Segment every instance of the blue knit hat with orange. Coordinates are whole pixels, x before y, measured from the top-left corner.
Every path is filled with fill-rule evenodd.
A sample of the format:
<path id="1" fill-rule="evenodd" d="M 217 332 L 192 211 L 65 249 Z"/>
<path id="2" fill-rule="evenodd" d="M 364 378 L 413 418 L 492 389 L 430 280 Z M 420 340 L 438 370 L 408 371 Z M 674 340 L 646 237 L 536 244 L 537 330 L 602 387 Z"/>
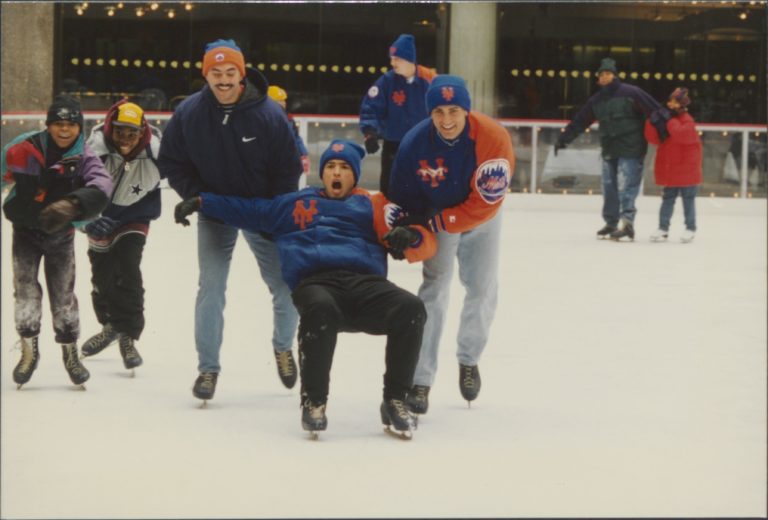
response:
<path id="1" fill-rule="evenodd" d="M 231 63 L 237 68 L 241 76 L 245 77 L 245 60 L 242 52 L 234 40 L 227 40 L 219 39 L 206 45 L 202 66 L 202 75 L 206 76 L 208 72 L 213 66 L 225 63 Z"/>
<path id="2" fill-rule="evenodd" d="M 339 159 L 344 161 L 349 164 L 353 171 L 356 185 L 359 180 L 361 173 L 361 162 L 366 153 L 364 149 L 358 144 L 348 140 L 337 139 L 332 141 L 328 147 L 321 156 L 319 174 L 321 179 L 322 177 L 324 168 L 326 163 L 333 159 Z"/>
<path id="3" fill-rule="evenodd" d="M 467 89 L 465 80 L 459 76 L 444 74 L 435 77 L 429 87 L 426 94 L 426 103 L 428 112 L 431 113 L 437 106 L 446 105 L 456 105 L 467 111 L 471 110 L 471 101 L 469 93 Z"/>
<path id="4" fill-rule="evenodd" d="M 414 40 L 415 42 L 414 36 L 410 34 L 401 34 L 392 44 L 389 49 L 389 56 L 390 58 L 394 56 L 412 63 L 416 63 L 416 50 Z"/>

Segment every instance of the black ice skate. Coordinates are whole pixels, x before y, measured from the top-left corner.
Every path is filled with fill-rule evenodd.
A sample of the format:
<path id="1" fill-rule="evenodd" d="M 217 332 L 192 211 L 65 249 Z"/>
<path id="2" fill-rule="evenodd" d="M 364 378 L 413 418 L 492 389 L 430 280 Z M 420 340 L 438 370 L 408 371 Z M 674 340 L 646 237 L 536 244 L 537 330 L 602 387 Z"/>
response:
<path id="1" fill-rule="evenodd" d="M 38 336 L 30 338 L 21 338 L 21 359 L 13 371 L 13 379 L 19 389 L 28 382 L 37 367 L 39 359 L 38 342 Z"/>
<path id="2" fill-rule="evenodd" d="M 598 239 L 604 239 L 609 238 L 610 234 L 617 230 L 616 226 L 614 226 L 606 224 L 604 227 L 597 231 L 596 235 Z"/>
<path id="3" fill-rule="evenodd" d="M 277 367 L 278 374 L 282 383 L 283 383 L 286 388 L 293 388 L 297 380 L 297 368 L 291 350 L 282 352 L 274 351 Z"/>
<path id="4" fill-rule="evenodd" d="M 217 383 L 218 373 L 212 372 L 201 372 L 195 382 L 193 389 L 193 395 L 197 398 L 203 400 L 200 408 L 205 408 L 208 400 L 212 399 L 214 395 Z"/>
<path id="5" fill-rule="evenodd" d="M 108 323 L 102 327 L 102 331 L 89 338 L 81 347 L 81 354 L 83 358 L 97 354 L 118 339 L 118 333 L 112 328 L 111 324 Z"/>
<path id="6" fill-rule="evenodd" d="M 475 400 L 479 394 L 481 386 L 481 380 L 478 366 L 469 366 L 461 364 L 459 366 L 459 384 L 462 397 L 468 402 L 468 406 L 470 406 L 471 401 Z"/>
<path id="7" fill-rule="evenodd" d="M 325 413 L 326 407 L 326 403 L 316 404 L 306 398 L 302 403 L 301 407 L 302 409 L 302 429 L 310 432 L 310 440 L 318 440 L 318 431 L 325 431 L 327 427 L 327 418 Z"/>
<path id="8" fill-rule="evenodd" d="M 621 241 L 626 238 L 629 241 L 634 241 L 635 232 L 632 224 L 624 219 L 618 229 L 609 235 L 611 240 L 616 241 Z"/>
<path id="9" fill-rule="evenodd" d="M 135 376 L 135 371 L 133 369 L 143 364 L 143 361 L 135 346 L 135 340 L 126 334 L 121 333 L 119 339 L 119 349 L 126 369 L 132 370 L 132 376 Z"/>
<path id="10" fill-rule="evenodd" d="M 389 434 L 404 440 L 412 440 L 412 431 L 416 428 L 415 419 L 408 410 L 404 401 L 397 399 L 389 399 L 382 402 L 380 408 L 381 420 L 385 426 L 384 431 Z"/>
<path id="11" fill-rule="evenodd" d="M 73 384 L 78 385 L 85 389 L 84 383 L 89 379 L 90 375 L 89 371 L 82 365 L 78 356 L 78 352 L 76 343 L 70 343 L 68 344 L 62 344 L 62 349 L 64 365 Z"/>
<path id="12" fill-rule="evenodd" d="M 406 404 L 411 413 L 416 414 L 426 414 L 429 406 L 428 398 L 430 386 L 414 385 L 407 394 L 406 399 Z"/>

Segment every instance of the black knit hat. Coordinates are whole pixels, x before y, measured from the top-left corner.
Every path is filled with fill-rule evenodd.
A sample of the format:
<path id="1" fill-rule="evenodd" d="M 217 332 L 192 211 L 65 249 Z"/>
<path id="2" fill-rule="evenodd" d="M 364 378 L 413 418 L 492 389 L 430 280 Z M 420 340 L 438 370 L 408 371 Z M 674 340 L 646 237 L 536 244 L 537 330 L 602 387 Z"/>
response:
<path id="1" fill-rule="evenodd" d="M 45 123 L 48 125 L 58 121 L 69 121 L 79 125 L 82 131 L 84 120 L 80 103 L 77 99 L 67 95 L 57 95 L 54 99 L 48 110 Z"/>

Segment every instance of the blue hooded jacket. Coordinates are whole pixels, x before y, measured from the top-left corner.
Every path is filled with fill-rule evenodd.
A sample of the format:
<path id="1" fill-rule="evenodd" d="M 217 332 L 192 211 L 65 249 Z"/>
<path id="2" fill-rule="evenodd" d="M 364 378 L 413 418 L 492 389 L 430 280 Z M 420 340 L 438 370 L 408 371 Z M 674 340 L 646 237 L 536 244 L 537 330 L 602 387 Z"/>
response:
<path id="1" fill-rule="evenodd" d="M 244 93 L 230 114 L 225 113 L 208 85 L 186 99 L 177 107 L 164 132 L 158 159 L 158 166 L 172 188 L 185 200 L 204 191 L 226 195 L 271 198 L 278 194 L 296 191 L 302 168 L 300 157 L 296 147 L 293 129 L 281 107 L 266 95 L 268 84 L 266 78 L 255 69 L 247 69 Z"/>

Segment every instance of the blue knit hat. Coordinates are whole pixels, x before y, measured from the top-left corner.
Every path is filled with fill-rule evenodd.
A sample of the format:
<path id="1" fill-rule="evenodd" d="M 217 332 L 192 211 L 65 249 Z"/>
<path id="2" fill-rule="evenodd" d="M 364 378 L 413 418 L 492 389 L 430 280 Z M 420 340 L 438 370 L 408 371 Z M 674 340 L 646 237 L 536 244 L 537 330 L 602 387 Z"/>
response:
<path id="1" fill-rule="evenodd" d="M 416 63 L 416 50 L 414 40 L 414 36 L 409 34 L 401 34 L 392 44 L 389 49 L 389 58 L 395 56 L 412 63 Z"/>
<path id="2" fill-rule="evenodd" d="M 338 139 L 332 141 L 328 147 L 321 156 L 320 163 L 320 169 L 319 173 L 321 180 L 325 164 L 330 160 L 335 159 L 339 159 L 348 163 L 353 170 L 356 185 L 359 180 L 361 173 L 361 162 L 366 153 L 364 149 L 359 145 L 351 141 L 347 140 Z"/>
<path id="3" fill-rule="evenodd" d="M 599 67 L 597 71 L 597 75 L 598 74 L 603 71 L 608 71 L 614 74 L 618 74 L 615 60 L 611 58 L 603 58 Z"/>
<path id="4" fill-rule="evenodd" d="M 435 76 L 426 93 L 426 103 L 429 114 L 437 107 L 443 105 L 457 105 L 470 112 L 471 104 L 470 96 L 464 79 L 458 76 L 445 74 Z"/>

